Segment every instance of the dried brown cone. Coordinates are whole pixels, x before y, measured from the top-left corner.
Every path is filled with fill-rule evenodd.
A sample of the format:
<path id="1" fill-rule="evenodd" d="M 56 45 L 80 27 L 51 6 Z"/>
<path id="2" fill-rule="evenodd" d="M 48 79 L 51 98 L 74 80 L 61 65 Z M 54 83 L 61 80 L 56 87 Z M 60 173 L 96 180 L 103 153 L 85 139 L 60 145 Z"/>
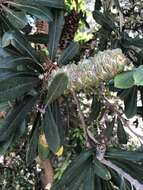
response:
<path id="1" fill-rule="evenodd" d="M 41 33 L 48 34 L 49 28 L 48 22 L 38 19 L 37 19 L 36 23 L 36 27 L 37 29 L 36 33 Z"/>
<path id="2" fill-rule="evenodd" d="M 75 34 L 76 33 L 79 26 L 80 17 L 80 13 L 79 13 L 75 10 L 71 10 L 71 12 L 66 15 L 65 18 L 65 22 L 62 33 L 60 41 L 60 49 L 64 49 L 73 41 Z"/>

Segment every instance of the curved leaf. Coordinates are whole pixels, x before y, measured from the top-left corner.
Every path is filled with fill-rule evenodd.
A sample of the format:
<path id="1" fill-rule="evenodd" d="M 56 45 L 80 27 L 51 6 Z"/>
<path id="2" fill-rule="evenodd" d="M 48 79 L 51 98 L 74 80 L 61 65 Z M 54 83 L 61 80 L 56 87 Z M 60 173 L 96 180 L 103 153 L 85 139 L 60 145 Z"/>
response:
<path id="1" fill-rule="evenodd" d="M 41 6 L 31 5 L 30 3 L 28 4 L 24 3 L 26 2 L 24 1 L 20 3 L 16 2 L 18 3 L 12 2 L 10 0 L 9 4 L 13 6 L 22 9 L 20 10 L 24 10 L 30 14 L 36 17 L 42 19 L 40 20 L 45 20 L 49 22 L 53 21 L 53 16 L 50 10 L 47 8 L 43 6 Z"/>
<path id="2" fill-rule="evenodd" d="M 49 35 L 48 44 L 49 56 L 51 60 L 54 60 L 55 57 L 57 52 L 57 47 L 58 49 L 61 34 L 64 23 L 64 12 L 60 10 L 55 10 L 54 13 L 54 20 L 51 24 L 50 22 L 49 29 Z"/>
<path id="3" fill-rule="evenodd" d="M 113 31 L 111 30 L 115 30 L 116 27 L 112 19 L 107 15 L 102 14 L 100 11 L 96 10 L 94 11 L 93 12 L 93 17 L 97 23 L 101 25 L 108 30 Z"/>
<path id="4" fill-rule="evenodd" d="M 64 0 L 29 0 L 31 1 L 27 0 L 22 1 L 24 0 L 14 0 L 14 2 L 19 3 L 23 3 L 24 2 L 26 4 L 34 5 L 38 6 L 42 6 L 40 5 L 44 6 L 56 8 L 64 8 Z"/>
<path id="5" fill-rule="evenodd" d="M 54 119 L 50 106 L 49 105 L 46 109 L 46 110 L 43 121 L 43 126 L 46 139 L 50 149 L 55 153 L 57 152 L 61 145 L 61 143 L 58 127 Z"/>
<path id="6" fill-rule="evenodd" d="M 114 79 L 114 86 L 117 88 L 126 89 L 132 87 L 134 84 L 133 72 L 134 73 L 133 71 L 126 71 L 128 72 L 124 72 L 122 73 L 117 75 Z"/>
<path id="7" fill-rule="evenodd" d="M 128 140 L 128 138 L 125 130 L 122 123 L 121 119 L 118 117 L 117 120 L 118 127 L 117 128 L 117 132 L 118 142 L 121 144 L 127 144 Z"/>
<path id="8" fill-rule="evenodd" d="M 15 26 L 16 28 L 20 29 L 24 28 L 24 27 L 28 22 L 28 21 L 24 12 L 22 11 L 12 11 L 14 10 L 7 8 L 9 7 L 3 6 L 2 7 L 5 12 L 7 16 L 7 18 L 11 24 Z"/>
<path id="9" fill-rule="evenodd" d="M 110 173 L 104 165 L 100 163 L 100 161 L 95 158 L 93 164 L 94 162 L 94 170 L 95 174 L 105 180 L 110 180 L 111 178 L 111 177 Z"/>
<path id="10" fill-rule="evenodd" d="M 40 64 L 40 58 L 38 54 L 32 47 L 29 42 L 20 32 L 16 31 L 12 31 L 10 32 L 5 32 L 4 36 L 3 34 L 2 42 L 2 46 L 5 47 L 11 44 L 19 51 L 20 51 L 22 55 L 31 57 L 35 63 L 39 66 L 39 70 L 42 71 L 43 71 L 42 66 Z"/>
<path id="11" fill-rule="evenodd" d="M 63 185 L 67 185 L 73 181 L 71 180 L 73 180 L 82 173 L 83 169 L 89 161 L 89 158 L 92 156 L 93 152 L 92 150 L 88 150 L 83 152 L 76 158 L 75 159 L 69 166 L 60 180 L 56 183 L 54 185 L 52 189 L 53 190 L 59 190 L 59 188 L 65 186 Z"/>
<path id="12" fill-rule="evenodd" d="M 64 94 L 65 89 L 66 90 L 68 83 L 68 78 L 66 74 L 64 73 L 60 73 L 56 75 L 55 76 L 51 82 L 48 88 L 48 91 L 46 99 L 47 101 L 46 105 L 49 105 L 51 102 L 59 97 Z"/>
<path id="13" fill-rule="evenodd" d="M 0 83 L 0 102 L 13 100 L 14 99 L 21 96 L 22 95 L 24 95 L 24 93 L 28 92 L 38 85 L 39 81 L 39 79 L 35 77 L 29 77 L 25 76 L 27 77 L 14 77 L 6 80 Z"/>
<path id="14" fill-rule="evenodd" d="M 124 160 L 135 161 L 140 162 L 138 161 L 143 161 L 143 154 L 142 152 L 132 151 L 120 150 L 122 149 L 109 148 L 106 153 L 105 156 L 105 157 L 110 158 L 115 158 Z"/>
<path id="15" fill-rule="evenodd" d="M 90 167 L 89 165 L 88 170 L 86 170 L 86 177 L 83 183 L 83 189 L 81 190 L 95 190 L 95 186 L 94 182 L 95 184 L 94 178 L 95 180 L 94 169 L 93 165 L 94 164 L 90 163 Z M 97 183 L 96 186 L 97 188 Z"/>
<path id="16" fill-rule="evenodd" d="M 137 112 L 137 87 L 135 86 L 132 88 L 131 89 L 128 95 L 124 100 L 125 108 L 125 115 L 128 117 L 126 118 L 130 118 L 134 116 L 135 116 L 135 115 Z"/>
<path id="17" fill-rule="evenodd" d="M 17 138 L 17 135 L 20 136 L 17 134 L 16 136 L 17 130 L 17 128 L 21 125 L 29 111 L 31 111 L 35 102 L 37 98 L 38 97 L 28 97 L 17 105 L 10 111 L 6 117 L 6 118 L 3 123 L 0 127 L 0 142 L 8 142 L 12 137 L 12 141 L 14 141 L 13 137 L 16 138 Z M 9 147 L 8 145 L 7 149 Z"/>
<path id="18" fill-rule="evenodd" d="M 33 163 L 33 162 L 37 156 L 38 154 L 38 145 L 39 133 L 40 119 L 40 115 L 37 115 L 37 117 L 34 122 L 33 127 L 31 134 L 30 139 L 27 150 L 26 155 L 26 162 L 27 166 L 28 166 Z"/>
<path id="19" fill-rule="evenodd" d="M 79 43 L 75 42 L 72 43 L 65 49 L 60 58 L 58 62 L 59 62 L 60 65 L 66 65 L 67 64 L 79 53 L 80 47 Z"/>

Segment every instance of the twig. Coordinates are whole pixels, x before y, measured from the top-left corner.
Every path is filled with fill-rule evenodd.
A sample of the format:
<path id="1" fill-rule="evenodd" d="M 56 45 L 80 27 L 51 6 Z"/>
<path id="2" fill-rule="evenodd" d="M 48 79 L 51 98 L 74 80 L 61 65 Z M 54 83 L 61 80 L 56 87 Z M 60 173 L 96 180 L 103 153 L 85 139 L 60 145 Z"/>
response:
<path id="1" fill-rule="evenodd" d="M 78 109 L 78 114 L 81 121 L 82 127 L 84 132 L 84 136 L 86 140 L 87 145 L 88 143 L 88 135 L 86 125 L 84 118 L 84 116 L 81 110 L 80 105 L 78 99 L 74 90 L 71 90 L 72 94 Z"/>
<path id="2" fill-rule="evenodd" d="M 108 160 L 103 159 L 101 160 L 100 161 L 100 162 L 109 167 L 110 168 L 111 168 L 116 171 L 119 175 L 128 181 L 129 181 L 132 187 L 134 186 L 137 190 L 142 190 L 143 188 L 143 184 L 142 184 L 137 180 L 135 179 L 127 173 L 117 166 L 110 161 Z"/>
<path id="3" fill-rule="evenodd" d="M 122 116 L 122 113 L 116 109 L 116 107 L 112 104 L 104 97 L 102 96 L 105 101 L 106 101 L 105 105 L 115 112 L 122 121 L 124 122 L 125 126 L 126 127 L 138 138 L 143 140 L 143 136 L 139 134 L 138 134 L 131 128 L 128 120 Z"/>

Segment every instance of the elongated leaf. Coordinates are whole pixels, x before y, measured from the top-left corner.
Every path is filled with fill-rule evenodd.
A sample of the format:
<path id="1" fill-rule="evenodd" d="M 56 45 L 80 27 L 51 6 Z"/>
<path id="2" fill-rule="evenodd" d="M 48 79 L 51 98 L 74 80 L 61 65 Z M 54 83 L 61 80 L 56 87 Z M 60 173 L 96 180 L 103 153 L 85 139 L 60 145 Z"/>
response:
<path id="1" fill-rule="evenodd" d="M 110 180 L 111 178 L 111 177 L 110 173 L 104 165 L 100 163 L 100 161 L 95 158 L 94 161 L 94 170 L 95 174 L 105 180 Z"/>
<path id="2" fill-rule="evenodd" d="M 34 43 L 47 44 L 49 36 L 49 35 L 41 33 L 38 34 L 26 35 L 26 37 L 28 40 L 29 41 Z"/>
<path id="3" fill-rule="evenodd" d="M 58 62 L 59 62 L 60 65 L 66 65 L 67 64 L 79 53 L 80 47 L 79 43 L 75 42 L 72 43 L 65 49 Z"/>
<path id="4" fill-rule="evenodd" d="M 100 10 L 102 6 L 102 4 L 101 0 L 96 0 L 95 3 L 94 10 Z"/>
<path id="5" fill-rule="evenodd" d="M 93 121 L 97 119 L 99 115 L 101 110 L 101 106 L 102 106 L 100 101 L 96 95 L 93 95 L 92 104 L 91 105 L 91 109 L 90 116 L 89 116 L 91 121 Z"/>
<path id="6" fill-rule="evenodd" d="M 70 184 L 68 184 L 66 189 L 64 190 L 74 190 L 72 189 L 77 190 L 79 190 L 82 184 L 87 176 L 88 169 L 89 171 L 91 167 L 90 168 L 91 163 L 92 162 L 88 160 L 88 161 L 85 162 L 85 166 L 83 167 L 82 172 L 81 170 L 78 176 L 79 177 L 75 177 L 74 180 L 72 180 Z M 90 190 L 92 190 L 92 186 L 91 185 L 93 184 L 90 183 Z M 94 179 L 92 182 L 94 183 Z M 89 176 L 91 177 L 91 175 Z M 91 180 L 93 179 L 89 179 Z M 93 170 L 92 171 L 93 173 Z"/>
<path id="7" fill-rule="evenodd" d="M 138 175 L 138 170 L 136 170 L 135 166 L 134 168 L 131 166 L 135 164 L 132 162 L 128 162 L 126 166 L 126 163 L 125 163 L 121 161 L 116 160 L 112 160 L 113 163 L 122 169 L 127 173 L 132 176 L 135 180 L 138 180 L 141 184 L 143 180 L 143 176 L 142 175 Z M 140 167 L 142 167 L 141 165 Z"/>
<path id="8" fill-rule="evenodd" d="M 24 28 L 24 27 L 28 22 L 28 21 L 24 12 L 22 11 L 13 11 L 13 10 L 6 7 L 7 6 L 2 6 L 3 9 L 6 13 L 8 19 L 12 24 L 13 25 L 17 28 L 20 29 Z"/>
<path id="9" fill-rule="evenodd" d="M 113 188 L 110 183 L 111 182 L 102 180 L 102 189 L 107 190 L 112 190 Z"/>
<path id="10" fill-rule="evenodd" d="M 65 172 L 60 181 L 59 181 L 54 185 L 52 190 L 56 190 L 60 187 L 63 187 L 63 185 L 68 185 L 73 180 L 79 176 L 79 175 L 83 170 L 84 166 L 85 168 L 86 163 L 93 153 L 93 151 L 92 150 L 88 151 L 90 150 L 86 151 L 85 151 L 80 154 L 70 165 Z"/>
<path id="11" fill-rule="evenodd" d="M 35 77 L 29 77 L 25 76 L 27 77 L 14 77 L 6 80 L 1 83 L 0 84 L 0 102 L 12 100 L 16 98 L 22 96 L 20 95 L 24 95 L 24 93 L 28 92 L 38 85 L 39 81 L 39 79 Z"/>
<path id="12" fill-rule="evenodd" d="M 65 136 L 64 132 L 65 132 L 63 121 L 63 119 L 61 113 L 60 106 L 58 102 L 59 101 L 54 101 L 51 106 L 51 109 L 56 123 L 58 127 L 59 135 L 61 140 L 61 144 L 63 144 L 64 140 L 64 136 Z"/>
<path id="13" fill-rule="evenodd" d="M 113 31 L 111 30 L 115 30 L 115 28 L 116 28 L 114 23 L 112 19 L 107 15 L 104 15 L 100 12 L 96 10 L 94 11 L 93 12 L 93 17 L 97 23 L 101 25 L 108 30 Z"/>
<path id="14" fill-rule="evenodd" d="M 112 121 L 106 122 L 106 129 L 104 133 L 106 138 L 110 140 L 110 138 L 111 138 L 113 134 L 113 130 L 115 123 L 115 116 Z"/>
<path id="15" fill-rule="evenodd" d="M 16 136 L 17 129 L 22 123 L 24 120 L 29 111 L 31 111 L 33 106 L 34 105 L 37 98 L 29 97 L 22 102 L 15 106 L 7 116 L 3 124 L 3 125 L 0 126 L 0 141 L 1 143 L 5 142 L 9 142 L 9 138 L 10 140 L 12 137 L 12 141 L 15 141 L 15 137 L 17 140 L 18 134 Z M 8 145 L 7 148 L 9 147 Z"/>
<path id="16" fill-rule="evenodd" d="M 86 170 L 86 177 L 83 184 L 83 189 L 81 190 L 95 190 L 95 186 L 94 182 L 95 184 L 94 179 L 95 177 L 94 172 L 94 168 L 92 164 L 93 163 L 90 163 L 90 167 L 89 165 L 87 172 Z"/>
<path id="17" fill-rule="evenodd" d="M 134 73 L 133 71 L 128 71 L 117 75 L 114 79 L 114 85 L 116 88 L 120 88 L 125 89 L 132 87 L 134 84 L 133 72 Z"/>
<path id="18" fill-rule="evenodd" d="M 45 20 L 49 22 L 53 21 L 53 16 L 51 12 L 48 8 L 42 6 L 38 6 L 29 4 L 25 4 L 25 1 L 24 1 L 20 3 L 16 2 L 18 3 L 13 2 L 9 2 L 9 4 L 13 6 L 22 9 L 20 10 L 24 10 L 30 14 L 35 16 L 36 17 L 42 19 L 40 20 Z"/>
<path id="19" fill-rule="evenodd" d="M 98 190 L 102 190 L 102 184 L 101 183 L 102 179 L 96 175 L 95 176 L 95 188 L 96 186 Z"/>
<path id="20" fill-rule="evenodd" d="M 5 48 L 0 48 L 0 70 L 8 70 L 10 69 L 15 70 L 18 66 L 22 66 L 25 69 L 27 66 L 35 71 L 35 70 L 39 70 L 39 65 L 35 64 L 32 58 L 27 56 L 23 56 L 19 53 L 15 51 L 10 51 L 9 49 Z"/>
<path id="21" fill-rule="evenodd" d="M 56 8 L 64 8 L 64 0 L 29 0 L 31 1 L 27 0 L 22 1 L 24 0 L 14 0 L 14 2 L 19 3 L 23 3 L 24 2 L 26 4 L 34 5 L 38 6 L 42 6 L 40 5 L 44 6 Z"/>
<path id="22" fill-rule="evenodd" d="M 135 116 L 135 115 L 137 112 L 137 87 L 136 86 L 131 89 L 133 90 L 130 90 L 130 92 L 126 98 L 124 99 L 125 109 L 125 115 L 128 117 L 126 118 L 130 118 L 134 116 Z"/>
<path id="23" fill-rule="evenodd" d="M 117 132 L 118 142 L 121 144 L 127 144 L 128 140 L 128 138 L 125 130 L 123 126 L 123 124 L 120 118 L 118 116 L 117 120 L 118 128 L 117 127 Z"/>
<path id="24" fill-rule="evenodd" d="M 1 155 L 5 154 L 5 153 L 10 146 L 12 145 L 14 137 L 14 134 L 12 134 L 10 138 L 5 141 L 1 142 L 0 143 L 0 153 Z"/>
<path id="25" fill-rule="evenodd" d="M 122 45 L 126 48 L 130 48 L 128 47 L 133 45 L 140 48 L 143 48 L 143 39 L 141 38 L 137 38 L 139 37 L 133 38 L 129 37 L 127 33 L 123 33 L 124 36 L 122 37 L 121 41 Z"/>
<path id="26" fill-rule="evenodd" d="M 120 186 L 120 190 L 127 190 L 125 180 L 123 179 L 122 178 Z"/>
<path id="27" fill-rule="evenodd" d="M 55 153 L 57 152 L 61 145 L 61 143 L 58 127 L 55 121 L 52 113 L 51 110 L 50 106 L 48 106 L 46 110 L 46 112 L 44 116 L 43 126 L 46 139 L 50 149 Z"/>
<path id="28" fill-rule="evenodd" d="M 54 60 L 55 56 L 56 56 L 57 50 L 58 47 L 61 34 L 64 23 L 63 11 L 59 10 L 55 10 L 54 13 L 54 20 L 51 24 L 50 22 L 49 29 L 49 34 L 48 45 L 49 55 L 51 60 Z"/>
<path id="29" fill-rule="evenodd" d="M 119 149 L 111 148 L 107 150 L 105 157 L 110 158 L 115 158 L 123 160 L 135 161 L 140 162 L 138 161 L 143 161 L 143 154 L 142 152 L 134 151 L 128 151 Z"/>
<path id="30" fill-rule="evenodd" d="M 134 82 L 135 80 L 135 85 L 142 86 L 143 86 L 143 65 L 140 66 L 136 69 L 135 70 L 133 74 Z"/>
<path id="31" fill-rule="evenodd" d="M 62 95 L 66 89 L 68 84 L 68 78 L 66 74 L 64 73 L 61 73 L 57 74 L 51 82 L 50 86 L 48 88 L 47 99 L 46 97 L 47 101 L 47 105 L 49 105 L 52 101 L 56 99 Z"/>
<path id="32" fill-rule="evenodd" d="M 2 46 L 5 47 L 11 44 L 19 51 L 25 56 L 27 55 L 28 56 L 32 58 L 34 62 L 38 64 L 39 68 L 39 70 L 42 70 L 43 71 L 41 66 L 40 65 L 40 58 L 37 53 L 31 46 L 28 41 L 21 33 L 17 31 L 15 32 L 16 31 L 12 31 L 10 32 L 6 32 L 3 37 L 2 42 Z"/>
<path id="33" fill-rule="evenodd" d="M 35 121 L 34 122 L 33 128 L 30 139 L 27 150 L 26 155 L 26 162 L 27 166 L 31 165 L 37 156 L 38 154 L 38 145 L 39 133 L 40 119 L 40 115 L 37 115 L 37 117 Z"/>

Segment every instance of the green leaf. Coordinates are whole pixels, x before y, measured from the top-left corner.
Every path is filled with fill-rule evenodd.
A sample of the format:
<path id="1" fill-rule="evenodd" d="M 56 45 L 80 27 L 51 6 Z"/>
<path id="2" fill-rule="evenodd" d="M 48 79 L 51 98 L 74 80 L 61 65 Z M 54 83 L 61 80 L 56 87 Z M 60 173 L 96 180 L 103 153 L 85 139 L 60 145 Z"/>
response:
<path id="1" fill-rule="evenodd" d="M 122 47 L 123 45 L 125 48 L 129 48 L 129 46 L 133 46 L 131 45 L 141 48 L 143 48 L 143 39 L 141 38 L 137 38 L 139 37 L 133 38 L 129 37 L 127 33 L 123 33 L 124 36 L 121 38 Z"/>
<path id="2" fill-rule="evenodd" d="M 105 180 L 110 180 L 111 178 L 110 172 L 108 171 L 106 167 L 102 164 L 101 164 L 99 160 L 95 158 L 93 164 L 94 162 L 94 170 L 95 174 Z"/>
<path id="3" fill-rule="evenodd" d="M 88 163 L 89 159 L 92 155 L 93 154 L 93 150 L 88 150 L 83 152 L 78 156 L 75 159 L 70 165 L 65 172 L 61 179 L 56 183 L 54 185 L 52 189 L 53 190 L 58 190 L 65 185 L 67 185 L 73 181 L 71 180 L 73 180 L 82 173 L 83 169 L 86 165 Z"/>
<path id="4" fill-rule="evenodd" d="M 117 160 L 112 160 L 113 163 L 122 169 L 124 170 L 122 171 L 124 171 L 130 175 L 136 180 L 138 180 L 141 184 L 143 180 L 143 176 L 139 174 L 138 176 L 138 169 L 136 167 L 132 167 L 134 166 L 134 162 L 128 162 L 130 161 L 126 162 L 123 161 L 119 160 L 121 161 Z M 140 167 L 141 168 L 143 169 L 143 167 L 141 164 Z M 143 173 L 143 170 L 142 171 Z"/>
<path id="5" fill-rule="evenodd" d="M 27 19 L 24 11 L 12 11 L 14 10 L 7 8 L 9 7 L 3 6 L 2 7 L 5 12 L 7 16 L 7 18 L 11 24 L 15 26 L 16 28 L 20 29 L 24 28 L 24 27 L 28 22 L 28 20 Z"/>
<path id="6" fill-rule="evenodd" d="M 79 174 L 78 177 L 76 177 L 72 180 L 70 184 L 68 184 L 67 189 L 64 190 L 74 190 L 72 189 L 76 190 L 79 190 L 82 184 L 85 180 L 86 176 L 87 178 L 87 174 L 88 170 L 92 167 L 90 167 L 91 163 L 92 162 L 88 160 L 88 161 L 85 162 L 85 165 L 82 170 Z M 90 190 L 94 189 L 93 188 L 94 179 L 91 184 L 90 182 Z M 90 180 L 92 180 L 91 178 Z M 93 173 L 93 170 L 92 171 Z"/>
<path id="7" fill-rule="evenodd" d="M 90 116 L 89 116 L 91 121 L 93 121 L 97 119 L 100 113 L 101 109 L 101 103 L 98 97 L 96 96 L 98 95 L 93 95 L 92 104 L 91 105 L 91 109 Z"/>
<path id="8" fill-rule="evenodd" d="M 80 47 L 79 43 L 75 42 L 74 42 L 70 44 L 63 52 L 58 62 L 59 62 L 60 65 L 66 65 L 67 64 L 79 53 Z"/>
<path id="9" fill-rule="evenodd" d="M 126 185 L 124 178 L 121 179 L 120 190 L 127 190 Z"/>
<path id="10" fill-rule="evenodd" d="M 101 183 L 102 179 L 96 175 L 95 176 L 95 187 L 99 190 L 104 190 L 102 188 L 102 184 Z"/>
<path id="11" fill-rule="evenodd" d="M 59 44 L 60 38 L 64 23 L 64 20 L 63 11 L 55 9 L 54 14 L 54 20 L 51 24 L 50 22 L 49 29 L 49 35 L 48 44 L 49 56 L 51 60 L 55 60 L 54 59 L 56 55 Z"/>
<path id="12" fill-rule="evenodd" d="M 11 44 L 19 51 L 25 56 L 28 56 L 32 58 L 34 62 L 38 64 L 39 67 L 40 68 L 38 69 L 43 71 L 41 66 L 40 63 L 40 58 L 36 51 L 33 49 L 29 42 L 20 32 L 16 31 L 13 31 L 9 32 L 5 32 L 4 36 L 3 34 L 2 42 L 2 46 L 5 47 Z"/>
<path id="13" fill-rule="evenodd" d="M 43 126 L 46 139 L 50 149 L 51 150 L 55 153 L 57 152 L 61 145 L 61 143 L 58 127 L 54 119 L 50 106 L 49 105 L 46 109 L 46 112 L 44 116 L 43 122 Z"/>
<path id="14" fill-rule="evenodd" d="M 27 77 L 16 77 L 10 78 L 0 83 L 0 102 L 13 100 L 14 99 L 23 95 L 27 92 L 28 92 L 38 85 L 39 81 L 39 79 L 35 77 L 29 77 L 25 76 Z"/>
<path id="15" fill-rule="evenodd" d="M 64 138 L 65 136 L 64 131 L 65 133 L 64 128 L 63 119 L 61 113 L 60 106 L 58 102 L 59 101 L 55 101 L 51 104 L 51 108 L 53 115 L 54 119 L 58 127 L 59 134 L 61 142 L 62 145 L 64 142 Z"/>
<path id="16" fill-rule="evenodd" d="M 23 66 L 25 69 L 27 65 L 28 66 L 32 69 L 35 70 L 39 70 L 39 66 L 36 65 L 38 64 L 35 64 L 32 58 L 27 56 L 23 56 L 17 52 L 15 51 L 10 51 L 9 49 L 5 48 L 0 48 L 0 70 L 6 70 L 8 71 L 10 69 L 14 70 L 19 66 Z"/>
<path id="17" fill-rule="evenodd" d="M 31 165 L 37 156 L 38 154 L 38 147 L 39 133 L 40 119 L 40 115 L 41 114 L 37 115 L 36 119 L 35 119 L 32 131 L 30 138 L 30 139 L 27 150 L 26 155 L 26 162 L 27 166 Z"/>
<path id="18" fill-rule="evenodd" d="M 5 141 L 1 142 L 0 143 L 0 153 L 1 155 L 5 154 L 8 148 L 12 145 L 14 137 L 14 133 L 12 136 L 11 134 L 11 137 Z"/>
<path id="19" fill-rule="evenodd" d="M 142 65 L 137 68 L 135 70 L 133 74 L 133 76 L 135 83 L 134 81 L 135 85 L 139 86 L 143 86 L 143 65 Z"/>
<path id="20" fill-rule="evenodd" d="M 92 163 L 90 163 L 90 167 L 89 165 L 88 170 L 86 170 L 86 177 L 83 183 L 83 189 L 81 190 L 95 190 L 95 186 L 94 182 L 95 184 L 94 179 L 95 177 L 94 172 L 94 168 Z"/>
<path id="21" fill-rule="evenodd" d="M 40 158 L 40 159 L 44 160 L 48 159 L 50 151 L 49 147 L 45 147 L 40 143 L 40 139 L 39 138 L 38 149 L 38 155 Z"/>
<path id="22" fill-rule="evenodd" d="M 110 182 L 108 181 L 106 181 L 102 180 L 102 188 L 105 190 L 113 190 L 113 187 L 112 187 Z"/>
<path id="23" fill-rule="evenodd" d="M 128 72 L 124 72 L 122 73 L 117 75 L 114 79 L 114 86 L 117 88 L 126 89 L 132 87 L 134 84 L 134 80 L 133 76 L 134 72 L 132 71 L 126 71 Z"/>
<path id="24" fill-rule="evenodd" d="M 110 140 L 113 134 L 113 130 L 115 122 L 115 116 L 112 121 L 107 122 L 106 120 L 105 124 L 106 122 L 106 126 L 105 133 L 104 133 L 106 138 Z"/>
<path id="25" fill-rule="evenodd" d="M 123 160 L 134 161 L 139 162 L 141 161 L 142 163 L 143 159 L 143 153 L 138 151 L 128 151 L 120 149 L 113 148 L 109 148 L 108 150 L 107 148 L 107 151 L 105 155 L 106 158 L 116 158 L 120 160 L 120 159 Z"/>
<path id="26" fill-rule="evenodd" d="M 62 8 L 60 9 L 64 8 L 64 0 L 29 0 L 31 1 L 27 0 L 22 1 L 24 0 L 16 0 L 13 2 L 19 3 L 23 3 L 32 5 L 41 6 L 45 6 L 55 8 Z"/>
<path id="27" fill-rule="evenodd" d="M 25 1 L 24 1 L 20 3 L 16 2 L 18 3 L 13 2 L 9 2 L 9 4 L 13 6 L 22 9 L 20 10 L 24 10 L 28 13 L 42 20 L 45 20 L 49 22 L 53 21 L 53 16 L 50 10 L 46 7 L 42 6 L 38 6 L 29 4 L 25 4 Z"/>
<path id="28" fill-rule="evenodd" d="M 137 87 L 135 87 L 137 86 L 133 87 L 130 91 L 128 95 L 124 100 L 125 108 L 125 114 L 127 117 L 128 118 L 132 118 L 137 112 Z"/>
<path id="29" fill-rule="evenodd" d="M 46 99 L 47 101 L 46 105 L 49 105 L 51 102 L 59 97 L 64 94 L 65 89 L 66 90 L 68 83 L 68 78 L 66 74 L 64 73 L 60 73 L 56 75 L 55 76 L 51 82 L 48 88 L 48 91 Z"/>
<path id="30" fill-rule="evenodd" d="M 0 127 L 0 141 L 1 143 L 5 142 L 9 142 L 9 138 L 10 140 L 12 137 L 12 141 L 14 141 L 19 137 L 18 133 L 16 136 L 17 130 L 17 129 L 23 122 L 28 113 L 28 112 L 32 110 L 33 106 L 34 105 L 37 98 L 38 97 L 28 97 L 17 105 L 10 111 L 6 117 L 6 118 L 3 123 Z M 7 149 L 9 147 L 8 145 Z M 14 136 L 14 140 L 13 138 Z"/>
<path id="31" fill-rule="evenodd" d="M 93 17 L 97 23 L 101 25 L 108 30 L 111 31 L 116 29 L 116 27 L 113 21 L 108 15 L 104 14 L 103 14 L 100 12 L 96 10 L 94 11 L 93 12 Z"/>
<path id="32" fill-rule="evenodd" d="M 121 144 L 127 144 L 128 140 L 128 138 L 125 130 L 124 129 L 123 124 L 120 118 L 118 116 L 117 121 L 118 127 L 117 128 L 117 132 L 118 142 Z"/>
<path id="33" fill-rule="evenodd" d="M 39 33 L 37 34 L 26 35 L 26 37 L 28 40 L 29 41 L 34 43 L 47 44 L 49 36 L 48 34 Z"/>
<path id="34" fill-rule="evenodd" d="M 100 8 L 101 10 L 102 4 L 101 0 L 96 0 L 95 3 L 94 10 L 98 10 L 99 12 Z"/>

